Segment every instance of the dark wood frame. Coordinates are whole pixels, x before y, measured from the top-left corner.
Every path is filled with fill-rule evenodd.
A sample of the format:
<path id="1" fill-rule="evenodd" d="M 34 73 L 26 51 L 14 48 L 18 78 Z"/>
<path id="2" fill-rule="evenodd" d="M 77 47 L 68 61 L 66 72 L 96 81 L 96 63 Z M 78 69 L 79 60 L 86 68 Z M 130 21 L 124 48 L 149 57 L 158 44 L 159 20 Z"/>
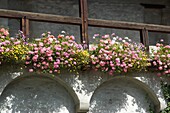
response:
<path id="1" fill-rule="evenodd" d="M 113 28 L 131 30 L 136 30 L 140 32 L 141 36 L 140 40 L 147 48 L 149 47 L 149 43 L 148 32 L 155 32 L 170 33 L 170 26 L 160 25 L 149 24 L 130 22 L 119 21 L 109 20 L 105 20 L 88 18 L 88 7 L 87 0 L 79 0 L 80 12 L 80 17 L 74 17 L 57 15 L 38 13 L 28 12 L 22 11 L 8 10 L 4 9 L 0 9 L 0 17 L 20 19 L 21 21 L 20 27 L 26 36 L 29 36 L 29 21 L 38 21 L 45 22 L 58 23 L 76 25 L 80 25 L 81 35 L 81 43 L 87 45 L 87 50 L 89 46 L 88 30 L 88 26 L 100 27 L 109 28 Z"/>

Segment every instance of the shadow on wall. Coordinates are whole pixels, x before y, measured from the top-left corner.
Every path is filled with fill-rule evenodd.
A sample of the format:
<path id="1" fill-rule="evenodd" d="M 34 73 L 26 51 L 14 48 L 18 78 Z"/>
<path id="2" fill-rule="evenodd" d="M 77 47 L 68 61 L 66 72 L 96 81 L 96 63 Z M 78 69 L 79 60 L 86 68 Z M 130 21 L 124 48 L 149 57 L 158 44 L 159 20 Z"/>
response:
<path id="1" fill-rule="evenodd" d="M 90 109 L 88 113 L 148 113 L 150 109 L 151 109 L 156 112 L 160 109 L 159 104 L 159 102 L 156 96 L 157 95 L 155 95 L 149 91 L 144 90 L 143 86 L 140 85 L 132 80 L 134 78 L 120 77 L 116 78 L 105 82 L 97 88 L 93 95 L 91 99 L 90 105 Z M 153 97 L 155 97 L 155 100 L 153 100 Z M 139 81 L 138 81 L 134 79 L 137 82 L 141 82 Z"/>
<path id="2" fill-rule="evenodd" d="M 0 111 L 3 112 L 18 112 L 25 113 L 27 112 L 42 113 L 54 112 L 59 113 L 75 113 L 76 111 L 76 104 L 73 98 L 72 97 L 64 87 L 56 81 L 46 77 L 30 76 L 26 77 L 23 77 L 15 80 L 9 84 L 8 85 L 4 90 L 1 96 L 0 97 Z"/>

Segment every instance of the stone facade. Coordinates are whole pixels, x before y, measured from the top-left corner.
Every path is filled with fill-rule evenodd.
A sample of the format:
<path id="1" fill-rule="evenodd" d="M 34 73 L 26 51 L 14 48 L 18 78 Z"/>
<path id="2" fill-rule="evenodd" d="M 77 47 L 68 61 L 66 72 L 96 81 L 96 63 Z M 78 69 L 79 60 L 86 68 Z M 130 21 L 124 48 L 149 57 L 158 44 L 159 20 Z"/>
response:
<path id="1" fill-rule="evenodd" d="M 57 76 L 53 76 L 48 74 L 30 73 L 18 66 L 14 65 L 4 65 L 0 67 L 0 110 L 2 113 L 6 112 L 13 113 L 25 112 L 48 113 L 100 113 L 149 113 L 150 108 L 154 110 L 157 113 L 166 107 L 166 103 L 161 90 L 161 81 L 170 82 L 170 78 L 161 78 L 156 76 L 156 72 L 142 72 L 138 73 L 136 72 L 125 75 L 123 74 L 112 76 L 107 75 L 106 73 L 96 72 L 92 70 L 81 71 L 78 76 L 72 73 L 64 72 Z M 134 0 L 108 0 L 104 1 L 100 0 L 88 0 L 89 14 L 89 18 L 93 18 L 111 20 L 116 20 L 133 22 L 148 23 L 170 25 L 169 17 L 170 3 L 168 0 L 142 0 L 138 1 Z M 25 11 L 71 16 L 79 17 L 79 11 L 78 0 L 4 0 L 0 0 L 0 8 Z M 80 27 L 78 26 L 56 24 L 30 21 L 30 37 L 37 37 L 45 31 L 50 31 L 55 35 L 59 34 L 62 30 L 66 31 L 71 35 L 75 35 L 78 42 L 80 42 Z M 89 27 L 89 34 L 90 42 L 94 42 L 91 37 L 96 33 L 105 34 L 110 34 L 114 31 L 119 37 L 127 36 L 132 38 L 136 42 L 140 42 L 140 33 L 137 31 L 119 30 L 115 29 L 101 28 Z M 0 25 L 7 27 L 9 27 L 11 34 L 15 35 L 15 34 L 19 28 L 20 21 L 15 19 L 8 19 L 0 18 Z M 153 9 L 153 16 L 147 18 L 146 9 L 139 3 L 152 4 L 158 4 L 167 6 L 163 9 Z M 150 38 L 150 43 L 153 44 L 161 37 L 165 37 L 165 41 L 169 43 L 168 35 L 156 34 L 151 34 L 149 35 L 157 39 Z M 159 13 L 154 13 L 162 11 Z M 162 18 L 155 18 L 160 17 Z"/>
<path id="2" fill-rule="evenodd" d="M 20 112 L 53 113 L 91 113 L 149 113 L 149 109 L 154 110 L 154 113 L 158 113 L 162 109 L 166 108 L 166 103 L 162 93 L 160 82 L 162 80 L 165 82 L 169 82 L 170 80 L 169 78 L 161 78 L 156 76 L 156 72 L 137 72 L 126 74 L 127 75 L 121 74 L 111 76 L 101 72 L 92 70 L 80 71 L 78 75 L 64 71 L 59 75 L 55 75 L 36 73 L 28 73 L 26 69 L 21 69 L 21 67 L 14 65 L 0 66 L 0 110 L 2 113 L 5 112 L 15 113 Z"/>

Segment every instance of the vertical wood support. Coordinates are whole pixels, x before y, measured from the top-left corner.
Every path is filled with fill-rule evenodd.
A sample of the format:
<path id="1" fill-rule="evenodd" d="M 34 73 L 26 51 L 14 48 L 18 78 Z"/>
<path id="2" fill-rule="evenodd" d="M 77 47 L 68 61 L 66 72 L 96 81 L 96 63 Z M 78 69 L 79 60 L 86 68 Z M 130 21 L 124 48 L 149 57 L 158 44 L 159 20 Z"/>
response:
<path id="1" fill-rule="evenodd" d="M 26 38 L 26 42 L 29 35 L 29 19 L 28 19 L 25 17 L 24 16 L 21 20 L 21 28 L 20 28 L 22 32 L 23 32 Z"/>
<path id="2" fill-rule="evenodd" d="M 81 30 L 81 42 L 84 46 L 85 49 L 88 49 L 89 47 L 88 31 L 88 13 L 87 0 L 80 0 L 80 4 L 81 16 L 82 21 Z"/>
<path id="3" fill-rule="evenodd" d="M 145 46 L 147 51 L 149 51 L 149 39 L 148 30 L 145 28 L 140 31 L 141 36 L 140 40 L 141 38 L 141 44 L 142 42 Z"/>

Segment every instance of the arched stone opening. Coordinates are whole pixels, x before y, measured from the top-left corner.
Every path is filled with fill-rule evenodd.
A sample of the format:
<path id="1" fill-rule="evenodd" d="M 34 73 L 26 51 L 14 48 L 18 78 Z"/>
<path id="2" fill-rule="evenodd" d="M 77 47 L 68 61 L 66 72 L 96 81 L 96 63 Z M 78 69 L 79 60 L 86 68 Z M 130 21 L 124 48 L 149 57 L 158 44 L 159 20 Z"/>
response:
<path id="1" fill-rule="evenodd" d="M 89 111 L 88 113 L 150 113 L 150 112 L 152 109 L 154 113 L 158 113 L 160 109 L 160 105 L 159 101 L 157 97 L 148 86 L 140 81 L 130 77 L 125 77 L 121 76 L 123 77 L 115 77 L 112 79 L 105 82 L 98 87 L 95 91 L 91 99 Z"/>
<path id="2" fill-rule="evenodd" d="M 6 86 L 3 92 L 0 97 L 0 111 L 3 112 L 12 112 L 19 113 L 19 112 L 23 113 L 27 112 L 42 113 L 76 113 L 79 106 L 79 102 L 78 98 L 71 89 L 72 88 L 69 89 L 66 84 L 59 79 L 57 81 L 54 76 L 52 80 L 52 77 L 48 77 L 43 75 L 42 76 L 36 75 L 32 75 L 34 76 L 27 76 L 19 77 L 15 79 L 10 83 Z"/>

